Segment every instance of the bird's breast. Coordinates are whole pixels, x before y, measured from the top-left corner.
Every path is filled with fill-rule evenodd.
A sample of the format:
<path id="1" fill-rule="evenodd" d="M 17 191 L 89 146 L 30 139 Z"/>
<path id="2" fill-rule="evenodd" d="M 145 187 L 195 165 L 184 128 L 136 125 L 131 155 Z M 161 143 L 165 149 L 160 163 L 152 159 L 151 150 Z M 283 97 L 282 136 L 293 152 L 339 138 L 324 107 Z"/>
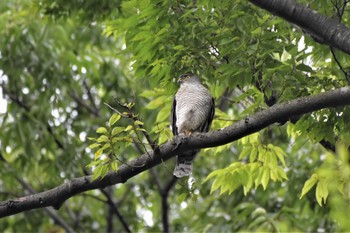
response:
<path id="1" fill-rule="evenodd" d="M 178 129 L 179 133 L 185 132 L 193 132 L 198 131 L 200 127 L 206 120 L 208 116 L 211 106 L 212 102 L 212 98 L 208 90 L 204 88 L 180 88 L 176 96 L 176 119 L 177 117 L 176 125 Z"/>

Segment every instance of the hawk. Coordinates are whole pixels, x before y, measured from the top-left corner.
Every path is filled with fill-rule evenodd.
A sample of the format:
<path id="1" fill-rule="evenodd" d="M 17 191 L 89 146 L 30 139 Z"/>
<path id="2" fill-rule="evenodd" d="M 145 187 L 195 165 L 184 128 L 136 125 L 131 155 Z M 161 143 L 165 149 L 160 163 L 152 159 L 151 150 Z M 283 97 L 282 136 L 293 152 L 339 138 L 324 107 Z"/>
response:
<path id="1" fill-rule="evenodd" d="M 175 136 L 179 135 L 190 136 L 196 132 L 208 132 L 214 116 L 215 110 L 215 106 L 214 99 L 207 88 L 203 86 L 199 78 L 193 74 L 190 73 L 181 75 L 178 79 L 180 86 L 173 100 L 171 114 L 171 125 L 172 131 Z M 173 174 L 177 177 L 189 176 L 192 172 L 192 161 L 199 150 L 193 150 L 177 156 L 175 168 Z"/>

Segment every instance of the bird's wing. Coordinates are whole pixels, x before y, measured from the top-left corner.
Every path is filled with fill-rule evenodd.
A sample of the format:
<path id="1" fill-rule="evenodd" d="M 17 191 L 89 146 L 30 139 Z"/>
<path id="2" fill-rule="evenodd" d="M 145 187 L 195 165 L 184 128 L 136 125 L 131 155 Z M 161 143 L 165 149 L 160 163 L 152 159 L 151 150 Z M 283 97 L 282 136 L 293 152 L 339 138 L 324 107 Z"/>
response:
<path id="1" fill-rule="evenodd" d="M 210 108 L 209 114 L 208 114 L 207 118 L 203 124 L 200 128 L 200 131 L 203 132 L 208 132 L 210 127 L 215 114 L 215 103 L 214 98 L 212 98 L 212 102 Z"/>
<path id="2" fill-rule="evenodd" d="M 174 97 L 172 104 L 171 112 L 170 121 L 172 131 L 174 135 L 178 135 L 178 131 L 176 125 L 176 119 L 177 121 L 176 114 L 176 98 Z"/>

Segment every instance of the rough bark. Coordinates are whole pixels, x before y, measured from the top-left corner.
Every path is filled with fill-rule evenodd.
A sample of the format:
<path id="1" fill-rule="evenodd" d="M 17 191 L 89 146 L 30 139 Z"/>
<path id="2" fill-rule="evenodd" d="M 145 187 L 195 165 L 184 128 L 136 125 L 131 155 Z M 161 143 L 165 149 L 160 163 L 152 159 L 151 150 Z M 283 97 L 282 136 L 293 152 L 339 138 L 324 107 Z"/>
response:
<path id="1" fill-rule="evenodd" d="M 226 144 L 258 131 L 274 123 L 289 119 L 293 116 L 309 113 L 320 109 L 350 105 L 350 86 L 307 97 L 303 97 L 280 104 L 276 104 L 271 107 L 243 119 L 232 125 L 221 130 L 205 133 L 200 133 L 187 137 L 183 137 L 179 136 L 170 141 L 159 146 L 154 151 L 150 151 L 129 162 L 129 165 L 121 165 L 118 171 L 108 173 L 103 179 L 91 180 L 91 175 L 73 179 L 59 186 L 47 191 L 15 199 L 0 202 L 0 217 L 7 216 L 33 209 L 52 206 L 58 210 L 65 200 L 79 193 L 89 190 L 101 188 L 119 183 L 123 183 L 142 172 L 151 168 L 173 157 L 178 154 L 181 154 L 189 150 L 213 147 Z"/>
<path id="2" fill-rule="evenodd" d="M 344 25 L 340 23 L 337 19 L 330 18 L 315 11 L 306 6 L 299 4 L 294 0 L 248 0 L 252 3 L 298 26 L 303 29 L 306 33 L 310 34 L 316 41 L 322 44 L 326 44 L 332 47 L 334 47 L 350 55 L 350 29 Z"/>

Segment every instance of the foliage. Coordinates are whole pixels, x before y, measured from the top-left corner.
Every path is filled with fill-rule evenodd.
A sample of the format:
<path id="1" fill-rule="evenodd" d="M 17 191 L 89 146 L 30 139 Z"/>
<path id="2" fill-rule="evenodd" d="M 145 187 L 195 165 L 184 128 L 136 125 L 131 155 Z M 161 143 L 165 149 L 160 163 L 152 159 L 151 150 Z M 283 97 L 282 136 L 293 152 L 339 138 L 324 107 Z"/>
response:
<path id="1" fill-rule="evenodd" d="M 96 133 L 101 135 L 97 138 L 91 137 L 87 139 L 94 142 L 88 146 L 91 149 L 96 149 L 93 162 L 92 162 L 86 166 L 93 169 L 93 173 L 92 180 L 98 179 L 98 177 L 102 178 L 106 175 L 108 171 L 118 171 L 118 163 L 126 163 L 122 161 L 122 159 L 118 158 L 118 152 L 120 152 L 121 144 L 123 149 L 132 145 L 132 143 L 138 143 L 144 146 L 143 142 L 140 140 L 136 140 L 131 136 L 136 135 L 136 139 L 141 139 L 137 132 L 141 132 L 145 133 L 146 131 L 143 127 L 143 122 L 138 119 L 137 115 L 134 115 L 132 111 L 133 103 L 129 103 L 122 106 L 129 111 L 121 113 L 116 109 L 117 113 L 115 113 L 109 118 L 107 127 L 99 127 L 96 131 Z M 120 120 L 122 116 L 132 119 L 133 123 L 126 126 L 127 127 L 119 126 L 114 125 Z"/>
<path id="2" fill-rule="evenodd" d="M 347 194 L 349 187 L 349 176 L 350 168 L 348 163 L 349 159 L 349 153 L 344 145 L 341 145 L 338 147 L 339 151 L 339 158 L 335 158 L 333 154 L 327 154 L 324 163 L 320 167 L 317 172 L 312 175 L 305 183 L 301 193 L 301 198 L 307 193 L 309 192 L 311 188 L 317 184 L 316 191 L 316 197 L 318 204 L 322 206 L 323 202 L 325 204 L 330 191 L 338 191 L 347 198 Z"/>
<path id="3" fill-rule="evenodd" d="M 131 0 L 127 1 L 75 1 L 57 0 L 28 1 L 3 0 L 0 4 L 0 95 L 0 110 L 0 198 L 5 200 L 30 194 L 30 187 L 37 192 L 50 189 L 70 179 L 92 173 L 96 180 L 153 147 L 155 143 L 161 144 L 173 138 L 169 126 L 169 117 L 172 99 L 177 87 L 174 81 L 181 73 L 191 71 L 199 75 L 211 91 L 216 101 L 216 114 L 212 126 L 213 131 L 224 128 L 247 116 L 276 103 L 318 93 L 347 85 L 347 78 L 339 65 L 344 69 L 350 67 L 348 55 L 335 51 L 333 55 L 330 48 L 319 44 L 288 23 L 244 1 L 186 1 Z M 350 231 L 347 218 L 349 206 L 349 135 L 350 107 L 336 109 L 325 109 L 269 127 L 259 132 L 223 146 L 202 150 L 195 160 L 193 180 L 180 180 L 166 197 L 169 204 L 169 223 L 172 231 L 224 231 L 280 231 Z M 123 184 L 105 189 L 132 231 L 162 231 L 162 202 L 164 195 L 158 187 L 165 185 L 172 175 L 173 161 L 167 161 L 153 170 L 145 172 Z M 103 190 L 93 190 L 68 200 L 56 214 L 77 232 L 125 231 L 120 218 L 112 209 Z M 63 231 L 62 225 L 58 225 L 42 208 L 0 220 L 0 229 L 9 232 Z M 311 3 L 312 8 L 329 16 L 336 15 L 340 1 L 317 1 Z M 345 10 L 340 20 L 349 27 L 349 11 Z M 321 144 L 334 146 L 336 152 L 327 151 Z"/>
<path id="4" fill-rule="evenodd" d="M 240 186 L 243 186 L 245 196 L 249 192 L 253 185 L 257 188 L 261 184 L 265 191 L 270 179 L 274 181 L 282 181 L 287 178 L 286 174 L 282 167 L 277 165 L 279 160 L 285 168 L 286 164 L 284 158 L 285 154 L 282 149 L 271 144 L 265 146 L 258 141 L 258 134 L 252 135 L 247 137 L 242 140 L 243 148 L 239 156 L 238 160 L 246 159 L 248 162 L 234 162 L 226 168 L 217 170 L 208 175 L 207 180 L 215 177 L 211 190 L 211 193 L 220 187 L 220 195 L 226 192 L 231 193 Z"/>

